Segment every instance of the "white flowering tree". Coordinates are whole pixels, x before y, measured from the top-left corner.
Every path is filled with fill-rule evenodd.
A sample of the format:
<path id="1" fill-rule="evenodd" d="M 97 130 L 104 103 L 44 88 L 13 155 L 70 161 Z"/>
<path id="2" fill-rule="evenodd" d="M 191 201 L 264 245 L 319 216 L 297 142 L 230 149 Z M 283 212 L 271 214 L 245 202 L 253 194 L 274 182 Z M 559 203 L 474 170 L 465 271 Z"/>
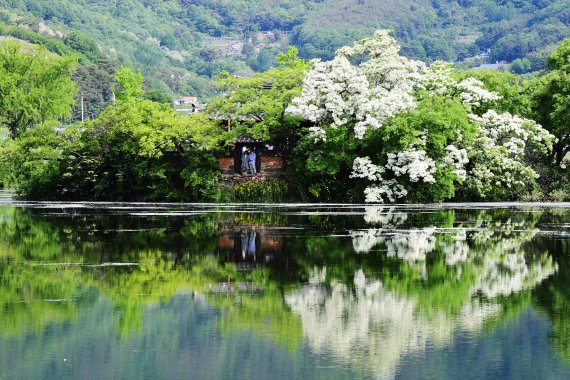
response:
<path id="1" fill-rule="evenodd" d="M 484 83 L 472 77 L 458 79 L 449 64 L 437 62 L 429 67 L 419 62 L 398 55 L 399 47 L 387 31 L 376 31 L 374 36 L 338 50 L 334 59 L 327 62 L 315 61 L 305 78 L 301 96 L 293 99 L 286 112 L 291 115 L 300 116 L 311 124 L 299 146 L 310 188 L 318 187 L 318 180 L 325 172 L 338 183 L 349 178 L 360 179 L 366 202 L 429 201 L 441 201 L 453 197 L 460 183 L 466 196 L 488 199 L 491 195 L 505 197 L 519 193 L 529 186 L 537 175 L 525 161 L 526 152 L 532 148 L 543 152 L 550 149 L 553 137 L 536 123 L 507 113 L 499 114 L 488 107 L 499 99 L 498 95 L 485 89 Z M 350 166 L 348 175 L 341 169 Z M 342 187 L 336 186 L 337 194 Z"/>

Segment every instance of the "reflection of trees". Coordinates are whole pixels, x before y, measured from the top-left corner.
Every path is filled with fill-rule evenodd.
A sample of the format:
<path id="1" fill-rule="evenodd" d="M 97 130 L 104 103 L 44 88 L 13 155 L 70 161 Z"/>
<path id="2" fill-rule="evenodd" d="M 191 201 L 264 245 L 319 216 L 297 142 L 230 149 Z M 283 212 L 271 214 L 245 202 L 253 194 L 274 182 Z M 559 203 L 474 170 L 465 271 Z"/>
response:
<path id="1" fill-rule="evenodd" d="M 375 248 L 385 252 L 390 257 L 396 257 L 408 263 L 407 273 L 420 272 L 417 278 L 422 284 L 447 283 L 455 277 L 470 283 L 469 297 L 478 294 L 490 299 L 500 295 L 505 296 L 532 287 L 551 275 L 556 271 L 556 265 L 549 254 L 533 252 L 531 256 L 525 247 L 535 236 L 539 229 L 535 227 L 538 217 L 535 212 L 530 219 L 526 213 L 510 214 L 499 212 L 488 213 L 483 209 L 466 221 L 442 227 L 427 227 L 396 230 L 397 225 L 389 224 L 390 229 L 376 228 L 351 232 L 355 251 L 363 253 Z M 442 277 L 445 281 L 433 281 L 433 277 Z M 453 278 L 445 277 L 446 272 L 453 272 Z M 407 218 L 398 217 L 404 222 Z M 394 220 L 386 215 L 385 219 Z M 414 288 L 421 287 L 419 282 Z"/>
<path id="2" fill-rule="evenodd" d="M 567 235 L 557 238 L 543 238 L 539 239 L 538 243 L 542 248 L 557 253 L 560 270 L 553 276 L 545 281 L 537 289 L 533 296 L 533 300 L 538 307 L 546 312 L 552 324 L 549 340 L 554 349 L 565 362 L 570 363 L 570 240 Z M 551 211 L 548 219 L 552 226 L 551 228 L 560 228 L 561 225 L 565 226 L 567 233 L 570 226 L 568 219 L 568 213 L 564 214 L 565 218 L 558 219 L 556 213 Z"/>
<path id="3" fill-rule="evenodd" d="M 54 322 L 63 322 L 74 318 L 85 302 L 91 302 L 92 298 L 89 295 L 88 283 L 83 283 L 78 282 L 81 278 L 78 268 L 58 268 L 47 266 L 33 266 L 24 264 L 0 263 L 0 313 L 2 320 L 0 331 L 0 335 L 10 335 L 26 331 L 38 332 L 44 327 Z"/>
<path id="4" fill-rule="evenodd" d="M 456 210 L 437 210 L 427 213 L 368 206 L 364 222 L 353 216 L 273 216 L 267 213 L 215 213 L 184 218 L 133 218 L 86 213 L 58 218 L 37 215 L 33 210 L 0 207 L 0 314 L 7 323 L 0 324 L 0 335 L 36 332 L 50 324 L 74 320 L 102 295 L 112 301 L 117 331 L 123 334 L 141 330 L 145 312 L 156 306 L 170 302 L 176 294 L 189 293 L 204 299 L 217 309 L 219 327 L 224 335 L 245 329 L 269 337 L 295 351 L 304 335 L 314 350 L 333 353 L 341 359 L 371 368 L 378 373 L 391 374 L 403 353 L 422 353 L 428 344 L 448 345 L 455 330 L 477 332 L 515 315 L 529 302 L 532 289 L 541 284 L 537 292 L 555 301 L 535 301 L 545 308 L 553 321 L 552 343 L 562 355 L 568 357 L 568 295 L 565 287 L 570 280 L 556 272 L 557 265 L 545 251 L 554 252 L 561 249 L 535 244 L 540 213 L 513 213 L 501 210 L 471 212 Z M 270 226 L 297 225 L 311 228 L 296 232 L 284 229 L 287 235 L 280 253 L 271 261 L 244 269 L 217 246 L 220 230 L 239 231 L 255 228 L 261 234 L 264 222 Z M 347 225 L 361 225 L 369 228 L 331 235 L 330 231 L 345 231 Z M 298 288 L 298 284 L 306 281 L 311 284 Z"/>
<path id="5" fill-rule="evenodd" d="M 311 347 L 318 353 L 331 352 L 341 359 L 358 366 L 363 365 L 372 370 L 377 375 L 391 376 L 403 354 L 422 352 L 430 342 L 440 346 L 450 343 L 453 331 L 460 328 L 472 330 L 480 328 L 485 318 L 498 315 L 500 308 L 495 304 L 488 304 L 475 300 L 465 303 L 459 315 L 452 318 L 444 312 L 439 311 L 428 317 L 418 314 L 418 301 L 386 289 L 379 280 L 366 279 L 362 271 L 355 273 L 353 289 L 343 284 L 333 283 L 328 287 L 316 284 L 310 284 L 288 294 L 285 299 L 290 308 L 301 317 L 305 337 Z"/>
<path id="6" fill-rule="evenodd" d="M 355 251 L 399 259 L 401 266 L 397 271 L 370 272 L 368 268 L 356 270 L 353 285 L 349 287 L 346 282 L 336 282 L 327 269 L 312 269 L 314 279 L 328 278 L 329 286 L 313 283 L 287 295 L 286 302 L 302 319 L 305 337 L 316 352 L 331 352 L 345 360 L 367 366 L 380 375 L 392 376 L 402 354 L 422 352 L 431 343 L 438 345 L 450 344 L 453 332 L 458 330 L 479 331 L 484 325 L 491 326 L 506 314 L 513 315 L 530 298 L 520 295 L 529 291 L 556 272 L 557 266 L 549 254 L 528 249 L 528 244 L 537 232 L 535 225 L 538 218 L 509 218 L 507 213 L 481 211 L 465 220 L 459 215 L 454 223 L 438 223 L 438 227 L 424 226 L 403 228 L 414 217 L 399 215 L 390 215 L 391 209 L 376 210 L 374 215 L 367 214 L 367 222 L 375 224 L 377 228 L 350 232 Z M 368 271 L 373 274 L 367 278 L 363 273 Z"/>
<path id="7" fill-rule="evenodd" d="M 113 301 L 118 331 L 123 334 L 141 330 L 143 313 L 148 307 L 169 302 L 178 293 L 192 293 L 206 299 L 221 310 L 220 325 L 225 332 L 243 328 L 250 328 L 272 337 L 294 349 L 301 338 L 299 320 L 284 308 L 282 292 L 276 284 L 268 281 L 268 268 L 256 268 L 246 272 L 237 270 L 235 263 L 226 262 L 217 255 L 217 238 L 220 233 L 220 223 L 228 223 L 228 217 L 223 218 L 213 215 L 187 220 L 134 221 L 119 217 L 108 217 L 108 222 L 96 214 L 61 220 L 37 216 L 30 210 L 0 207 L 0 245 L 4 248 L 0 253 L 0 335 L 37 332 L 48 325 L 72 320 L 83 310 L 85 302 L 94 303 L 98 295 L 104 295 Z M 241 220 L 255 224 L 256 218 L 241 216 Z M 225 291 L 222 295 L 219 290 L 223 284 Z"/>
<path id="8" fill-rule="evenodd" d="M 56 260 L 63 263 L 74 261 L 66 247 L 57 237 L 51 225 L 45 222 L 31 223 L 25 214 L 13 208 L 0 208 L 0 289 L 0 313 L 2 320 L 0 335 L 9 335 L 31 330 L 36 332 L 52 322 L 62 322 L 73 318 L 77 313 L 78 306 L 87 299 L 89 281 L 79 282 L 82 273 L 79 267 L 48 265 Z"/>

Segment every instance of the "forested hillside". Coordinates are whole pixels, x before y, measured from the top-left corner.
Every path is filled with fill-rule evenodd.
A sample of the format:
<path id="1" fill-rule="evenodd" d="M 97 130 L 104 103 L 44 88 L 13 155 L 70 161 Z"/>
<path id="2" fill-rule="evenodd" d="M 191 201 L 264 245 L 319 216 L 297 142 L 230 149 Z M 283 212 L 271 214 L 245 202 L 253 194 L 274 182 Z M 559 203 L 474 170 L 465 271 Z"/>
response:
<path id="1" fill-rule="evenodd" d="M 203 98 L 213 93 L 210 78 L 223 70 L 246 76 L 255 71 L 264 71 L 275 65 L 275 56 L 291 44 L 298 46 L 302 58 L 320 57 L 330 59 L 337 48 L 370 34 L 377 28 L 392 28 L 405 56 L 426 61 L 440 59 L 474 65 L 488 62 L 517 60 L 517 69 L 524 72 L 542 68 L 545 57 L 559 41 L 570 35 L 570 0 L 397 0 L 87 0 L 0 0 L 0 32 L 26 39 L 34 32 L 61 40 L 63 46 L 80 52 L 96 64 L 99 58 L 98 46 L 107 61 L 125 62 L 143 71 L 150 87 L 178 95 L 193 94 Z"/>

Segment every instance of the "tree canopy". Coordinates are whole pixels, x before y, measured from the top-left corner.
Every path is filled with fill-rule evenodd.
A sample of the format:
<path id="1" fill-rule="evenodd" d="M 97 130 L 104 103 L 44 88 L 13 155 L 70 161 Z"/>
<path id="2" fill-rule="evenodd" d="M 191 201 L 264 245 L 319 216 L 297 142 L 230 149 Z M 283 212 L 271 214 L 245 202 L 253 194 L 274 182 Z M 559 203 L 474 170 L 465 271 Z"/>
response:
<path id="1" fill-rule="evenodd" d="M 533 99 L 531 107 L 537 121 L 557 137 L 557 141 L 554 145 L 552 160 L 558 165 L 560 165 L 565 156 L 570 150 L 570 45 L 570 39 L 566 39 L 559 46 L 547 59 L 549 71 L 545 76 L 537 79 L 530 85 L 533 89 L 532 98 Z"/>
<path id="2" fill-rule="evenodd" d="M 371 182 L 364 191 L 366 202 L 394 202 L 401 198 L 416 202 L 449 200 L 460 188 L 467 199 L 516 197 L 529 188 L 538 175 L 524 160 L 528 150 L 533 150 L 545 153 L 552 147 L 553 136 L 535 122 L 506 112 L 498 113 L 489 107 L 501 97 L 487 90 L 484 83 L 472 77 L 456 80 L 449 64 L 437 62 L 428 67 L 421 62 L 410 60 L 398 54 L 399 47 L 387 31 L 377 31 L 374 36 L 338 50 L 333 61 L 315 62 L 305 78 L 301 96 L 293 100 L 287 111 L 312 123 L 305 150 L 311 152 L 312 159 L 306 161 L 306 171 L 317 175 L 323 170 L 344 182 L 348 180 L 336 162 L 352 166 L 350 177 Z M 338 143 L 330 147 L 329 138 L 336 140 L 340 131 L 344 131 Z M 346 155 L 345 145 L 352 146 L 352 152 Z M 323 161 L 322 165 L 315 165 L 314 161 Z M 330 161 L 334 166 L 327 170 Z"/>
<path id="3" fill-rule="evenodd" d="M 71 115 L 74 98 L 77 89 L 71 78 L 77 60 L 71 56 L 61 57 L 49 52 L 45 48 L 8 41 L 0 42 L 0 126 L 7 128 L 12 138 L 16 138 L 30 127 L 51 120 L 56 120 L 68 117 Z"/>

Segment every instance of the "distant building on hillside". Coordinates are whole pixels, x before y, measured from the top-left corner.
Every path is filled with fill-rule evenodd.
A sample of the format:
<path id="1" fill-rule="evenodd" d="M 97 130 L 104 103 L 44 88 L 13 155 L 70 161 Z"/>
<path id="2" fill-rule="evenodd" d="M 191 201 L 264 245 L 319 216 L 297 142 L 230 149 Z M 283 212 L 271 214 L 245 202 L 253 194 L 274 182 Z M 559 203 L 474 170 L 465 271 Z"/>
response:
<path id="1" fill-rule="evenodd" d="M 187 97 L 175 98 L 173 101 L 173 108 L 178 112 L 182 114 L 191 114 L 202 111 L 205 107 L 205 105 L 198 102 L 198 98 L 194 96 L 185 96 Z"/>
<path id="2" fill-rule="evenodd" d="M 173 100 L 173 104 L 176 108 L 176 106 L 181 106 L 188 105 L 197 104 L 198 99 L 194 96 L 187 96 L 185 97 L 177 98 Z"/>

